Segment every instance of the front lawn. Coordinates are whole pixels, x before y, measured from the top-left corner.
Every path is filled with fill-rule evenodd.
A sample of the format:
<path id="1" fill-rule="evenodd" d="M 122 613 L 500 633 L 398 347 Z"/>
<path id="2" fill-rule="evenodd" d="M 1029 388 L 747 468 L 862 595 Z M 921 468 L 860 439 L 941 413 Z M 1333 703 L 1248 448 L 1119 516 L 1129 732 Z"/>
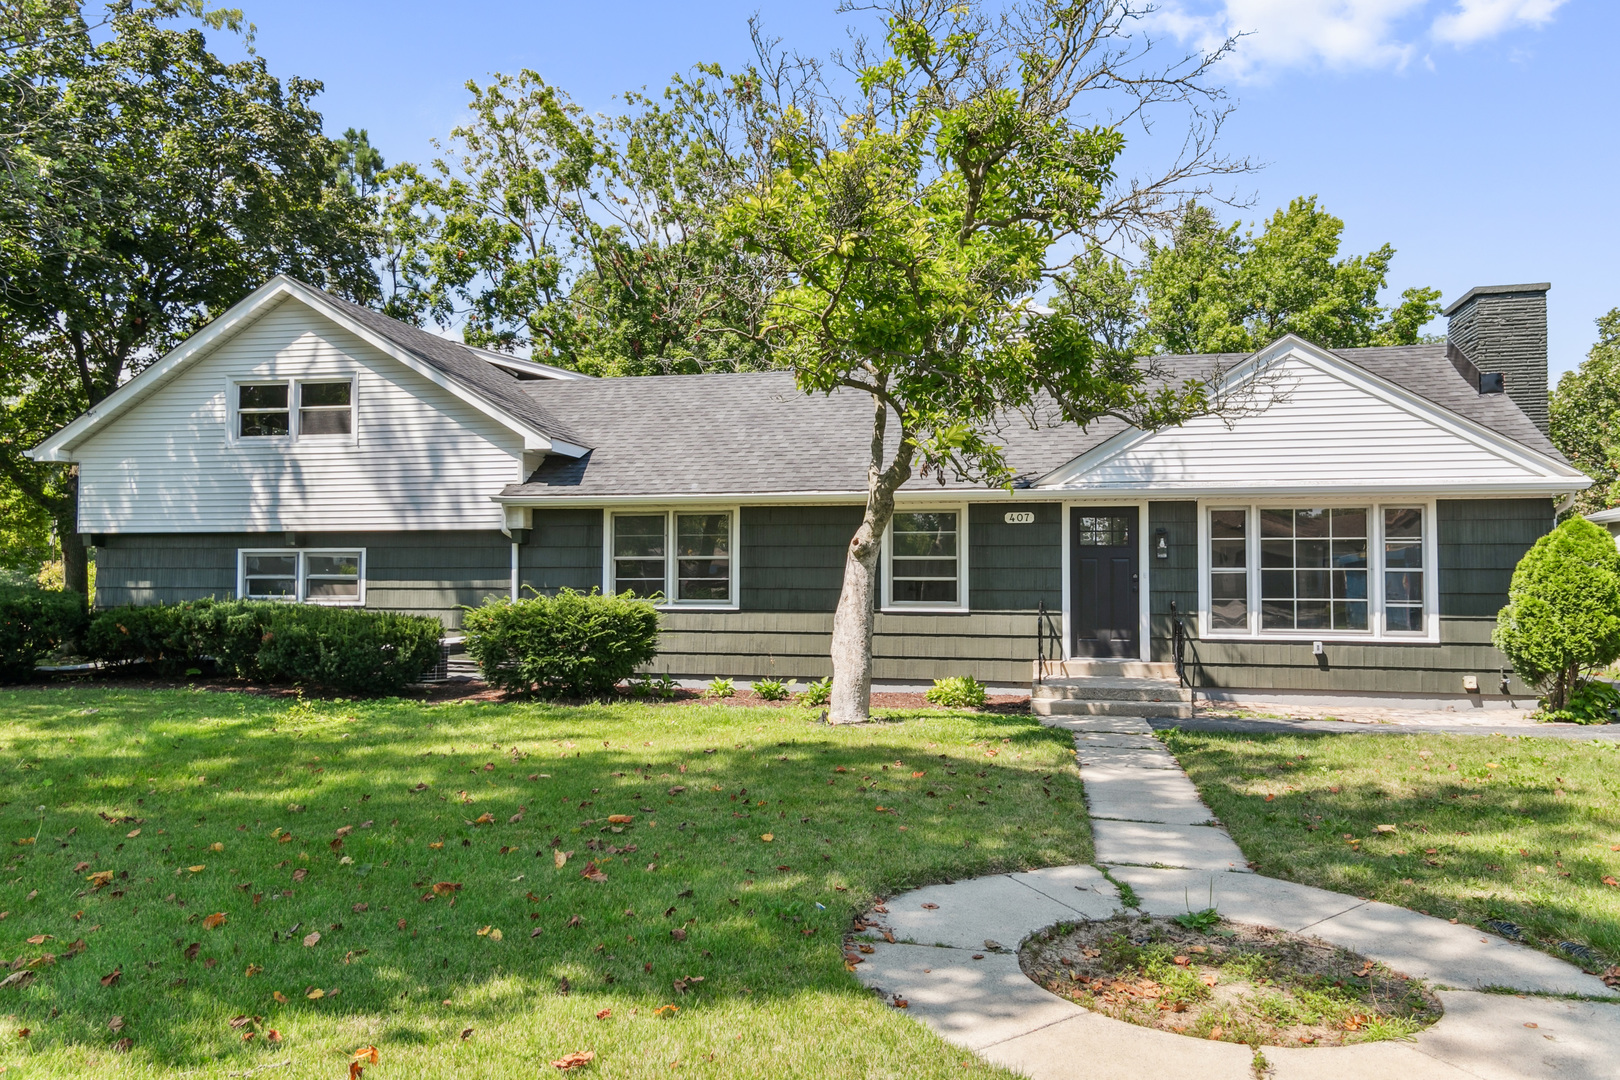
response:
<path id="1" fill-rule="evenodd" d="M 1476 925 L 1502 919 L 1524 928 L 1528 940 L 1562 956 L 1557 943 L 1569 941 L 1598 950 L 1611 965 L 1620 959 L 1620 742 L 1492 736 L 1392 735 L 1251 736 L 1174 730 L 1162 734 L 1206 800 L 1260 873 L 1387 902 Z"/>
<path id="2" fill-rule="evenodd" d="M 861 989 L 845 967 L 841 942 L 852 916 L 876 899 L 925 882 L 1092 858 L 1070 735 L 1027 718 L 911 711 L 856 730 L 819 726 L 808 709 L 291 701 L 231 693 L 84 688 L 0 693 L 1 958 L 32 974 L 0 989 L 0 1066 L 11 1076 L 263 1075 L 277 1079 L 343 1077 L 356 1048 L 379 1048 L 371 1076 L 533 1076 L 570 1052 L 593 1051 L 600 1075 L 956 1076 L 989 1070 Z"/>

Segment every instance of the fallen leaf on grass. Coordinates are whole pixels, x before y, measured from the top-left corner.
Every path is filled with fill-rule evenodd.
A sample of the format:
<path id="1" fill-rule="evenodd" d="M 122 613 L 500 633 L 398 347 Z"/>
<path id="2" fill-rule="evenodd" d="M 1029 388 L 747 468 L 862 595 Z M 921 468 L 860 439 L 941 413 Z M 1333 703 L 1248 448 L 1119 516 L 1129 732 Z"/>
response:
<path id="1" fill-rule="evenodd" d="M 656 1016 L 663 1016 L 666 1012 L 672 1015 L 679 1012 L 679 1007 L 673 1004 L 666 1004 L 655 1009 L 653 1015 Z"/>
<path id="2" fill-rule="evenodd" d="M 113 878 L 113 871 L 98 871 L 87 876 L 86 880 L 90 882 L 94 888 L 98 890 L 110 884 Z"/>
<path id="3" fill-rule="evenodd" d="M 1398 831 L 1396 826 L 1393 824 L 1382 824 L 1375 826 L 1375 831 L 1382 833 L 1394 833 Z"/>
<path id="4" fill-rule="evenodd" d="M 311 1000 L 318 1000 L 325 997 L 327 993 L 321 988 L 317 987 L 310 990 L 305 996 Z"/>
<path id="5" fill-rule="evenodd" d="M 1620 887 L 1620 881 L 1617 881 L 1615 877 L 1611 876 L 1606 876 L 1602 878 L 1602 883 L 1608 886 L 1615 887 Z"/>
<path id="6" fill-rule="evenodd" d="M 307 868 L 296 868 L 292 874 L 292 878 L 295 883 L 303 882 L 308 874 Z"/>
<path id="7" fill-rule="evenodd" d="M 287 996 L 278 990 L 273 992 L 272 997 L 276 1002 L 284 1004 L 290 1002 Z"/>
<path id="8" fill-rule="evenodd" d="M 36 934 L 26 939 L 27 943 L 31 945 L 39 945 L 49 940 L 53 939 L 52 935 Z"/>
<path id="9" fill-rule="evenodd" d="M 125 1022 L 123 1016 L 113 1016 L 109 1021 L 108 1026 L 111 1031 L 116 1034 L 124 1028 Z"/>
<path id="10" fill-rule="evenodd" d="M 204 928 L 208 930 L 212 930 L 226 924 L 227 919 L 226 913 L 221 912 L 216 912 L 205 917 L 203 921 Z"/>
<path id="11" fill-rule="evenodd" d="M 370 1064 L 378 1064 L 379 1060 L 379 1054 L 378 1049 L 374 1046 L 366 1046 L 355 1051 L 352 1056 L 355 1061 L 365 1061 Z"/>
<path id="12" fill-rule="evenodd" d="M 141 828 L 135 828 L 126 834 L 126 839 L 132 839 L 138 837 L 141 832 Z"/>
<path id="13" fill-rule="evenodd" d="M 635 819 L 633 815 L 621 814 L 612 814 L 607 819 L 608 822 L 614 824 L 626 824 L 633 823 Z"/>
<path id="14" fill-rule="evenodd" d="M 471 822 L 472 825 L 477 826 L 492 824 L 496 821 L 492 813 L 486 812 Z"/>
<path id="15" fill-rule="evenodd" d="M 118 983 L 122 974 L 121 967 L 101 977 L 99 981 L 101 986 L 110 988 Z"/>
<path id="16" fill-rule="evenodd" d="M 764 842 L 773 842 L 774 838 L 772 833 L 765 833 L 760 836 L 760 839 Z"/>
<path id="17" fill-rule="evenodd" d="M 612 1012 L 611 1008 L 606 1008 L 597 1012 L 596 1017 L 599 1020 L 603 1020 L 607 1019 L 611 1016 Z"/>
<path id="18" fill-rule="evenodd" d="M 462 889 L 462 883 L 446 882 L 437 882 L 432 887 L 432 894 L 436 896 L 449 896 Z"/>
<path id="19" fill-rule="evenodd" d="M 429 849 L 438 850 L 444 847 L 443 841 L 429 842 Z"/>
<path id="20" fill-rule="evenodd" d="M 470 1038 L 474 1032 L 474 1027 L 467 1027 L 460 1032 L 460 1038 L 464 1041 Z"/>
<path id="21" fill-rule="evenodd" d="M 321 941 L 321 934 L 317 931 L 313 931 L 302 939 L 304 947 L 312 947 Z"/>
<path id="22" fill-rule="evenodd" d="M 581 876 L 588 880 L 599 883 L 607 881 L 607 876 L 599 869 L 594 861 L 589 861 L 581 872 Z"/>
<path id="23" fill-rule="evenodd" d="M 34 979 L 34 971 L 25 969 L 6 976 L 0 983 L 0 989 L 11 987 L 24 988 Z"/>
<path id="24" fill-rule="evenodd" d="M 224 845 L 220 842 L 215 842 L 210 846 L 210 850 L 214 852 L 224 852 Z"/>
<path id="25" fill-rule="evenodd" d="M 565 1071 L 583 1067 L 589 1065 L 595 1058 L 595 1052 L 586 1050 L 573 1052 L 551 1062 L 552 1066 L 560 1070 Z"/>
<path id="26" fill-rule="evenodd" d="M 253 964 L 248 964 L 244 972 L 244 977 L 252 977 L 262 972 L 263 969 L 261 965 Z"/>

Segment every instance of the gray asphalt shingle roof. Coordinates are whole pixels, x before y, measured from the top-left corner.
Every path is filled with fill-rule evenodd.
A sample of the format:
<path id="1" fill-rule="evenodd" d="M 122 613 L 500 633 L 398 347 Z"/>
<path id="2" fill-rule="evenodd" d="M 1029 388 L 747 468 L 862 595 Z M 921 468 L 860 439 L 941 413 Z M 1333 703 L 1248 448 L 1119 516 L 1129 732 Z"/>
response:
<path id="1" fill-rule="evenodd" d="M 789 372 L 614 378 L 588 382 L 538 381 L 515 384 L 549 414 L 567 417 L 580 445 L 592 448 L 583 459 L 549 456 L 526 483 L 507 486 L 504 496 L 559 497 L 763 494 L 864 491 L 872 417 L 871 399 L 856 390 L 811 396 L 799 393 Z M 1341 350 L 1339 356 L 1430 401 L 1537 451 L 1559 457 L 1549 441 L 1506 395 L 1479 395 L 1452 365 L 1442 344 Z M 1032 482 L 1126 429 L 1123 423 L 1107 418 L 1084 430 L 1073 424 L 1052 424 L 1034 428 L 1021 418 L 1011 418 L 997 435 L 1008 462 L 1024 482 Z M 1159 363 L 1177 377 L 1238 365 L 1246 354 L 1161 358 Z M 907 490 L 965 490 L 982 486 L 933 476 L 912 478 Z"/>

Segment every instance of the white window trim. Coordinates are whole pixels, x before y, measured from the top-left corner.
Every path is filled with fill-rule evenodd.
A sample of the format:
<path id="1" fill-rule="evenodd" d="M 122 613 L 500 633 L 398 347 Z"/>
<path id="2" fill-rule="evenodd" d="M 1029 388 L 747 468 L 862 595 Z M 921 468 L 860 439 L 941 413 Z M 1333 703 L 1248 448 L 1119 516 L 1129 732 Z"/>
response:
<path id="1" fill-rule="evenodd" d="M 656 605 L 660 611 L 736 611 L 740 609 L 740 507 L 736 505 L 694 506 L 671 508 L 666 506 L 630 507 L 616 507 L 604 512 L 603 549 L 603 593 L 612 596 L 615 592 L 614 519 L 619 516 L 644 516 L 663 515 L 665 519 L 665 601 Z M 729 601 L 722 603 L 711 601 L 683 601 L 672 599 L 676 594 L 677 561 L 675 551 L 675 519 L 677 514 L 685 515 L 722 512 L 729 515 Z"/>
<path id="2" fill-rule="evenodd" d="M 226 396 L 228 441 L 233 445 L 245 447 L 262 445 L 280 447 L 302 444 L 315 446 L 358 445 L 359 380 L 355 371 L 327 373 L 303 373 L 293 376 L 235 377 L 227 381 Z M 346 382 L 350 385 L 350 430 L 347 434 L 327 435 L 303 435 L 300 431 L 299 418 L 302 385 L 308 383 L 329 383 Z M 286 385 L 288 389 L 289 435 L 281 436 L 241 436 L 240 431 L 240 387 Z"/>
<path id="3" fill-rule="evenodd" d="M 247 593 L 246 561 L 249 556 L 278 555 L 296 555 L 298 559 L 296 574 L 297 594 L 295 599 L 280 602 L 313 604 L 321 606 L 348 607 L 364 607 L 366 600 L 367 568 L 367 548 L 351 547 L 264 548 L 238 548 L 236 596 L 240 599 L 255 599 L 276 600 L 280 598 L 249 597 Z M 306 596 L 307 586 L 307 557 L 311 555 L 334 555 L 358 553 L 358 582 L 357 597 L 350 599 L 310 599 Z"/>
<path id="4" fill-rule="evenodd" d="M 957 516 L 957 566 L 958 602 L 954 604 L 896 601 L 892 595 L 893 572 L 892 565 L 893 545 L 892 541 L 893 521 L 892 515 L 882 539 L 881 587 L 880 610 L 887 613 L 933 613 L 960 614 L 969 611 L 969 549 L 970 545 L 969 504 L 963 503 L 907 504 L 895 507 L 895 513 L 954 512 Z"/>
<path id="5" fill-rule="evenodd" d="M 1230 641 L 1365 643 L 1371 642 L 1429 644 L 1440 642 L 1438 549 L 1436 499 L 1428 497 L 1323 498 L 1285 498 L 1199 499 L 1197 527 L 1199 608 L 1198 633 L 1201 640 Z M 1258 513 L 1261 508 L 1365 508 L 1370 512 L 1368 576 L 1369 629 L 1365 631 L 1261 629 L 1260 622 L 1260 544 Z M 1384 510 L 1416 507 L 1423 511 L 1423 556 L 1425 632 L 1388 631 L 1384 608 Z M 1209 512 L 1229 509 L 1246 511 L 1246 550 L 1249 630 L 1215 630 L 1211 618 L 1211 557 Z"/>

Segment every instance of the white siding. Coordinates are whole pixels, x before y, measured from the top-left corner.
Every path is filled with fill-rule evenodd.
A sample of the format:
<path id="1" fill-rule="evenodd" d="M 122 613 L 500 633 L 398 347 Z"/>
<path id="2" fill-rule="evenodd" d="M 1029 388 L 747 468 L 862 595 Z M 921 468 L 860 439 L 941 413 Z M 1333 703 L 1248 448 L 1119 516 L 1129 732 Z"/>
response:
<path id="1" fill-rule="evenodd" d="M 1287 357 L 1272 368 L 1281 399 L 1258 414 L 1236 420 L 1230 427 L 1219 419 L 1206 418 L 1156 433 L 1111 454 L 1104 446 L 1076 463 L 1076 472 L 1063 487 L 1218 491 L 1273 486 L 1428 488 L 1484 487 L 1545 479 L 1550 473 L 1533 469 L 1482 440 L 1464 436 L 1416 410 L 1296 357 Z"/>
<path id="2" fill-rule="evenodd" d="M 286 300 L 175 376 L 80 446 L 80 530 L 93 533 L 417 529 L 499 529 L 503 515 L 489 497 L 518 478 L 521 445 L 519 437 L 298 301 Z M 233 379 L 355 373 L 356 439 L 353 444 L 270 445 L 229 439 L 227 393 Z"/>

